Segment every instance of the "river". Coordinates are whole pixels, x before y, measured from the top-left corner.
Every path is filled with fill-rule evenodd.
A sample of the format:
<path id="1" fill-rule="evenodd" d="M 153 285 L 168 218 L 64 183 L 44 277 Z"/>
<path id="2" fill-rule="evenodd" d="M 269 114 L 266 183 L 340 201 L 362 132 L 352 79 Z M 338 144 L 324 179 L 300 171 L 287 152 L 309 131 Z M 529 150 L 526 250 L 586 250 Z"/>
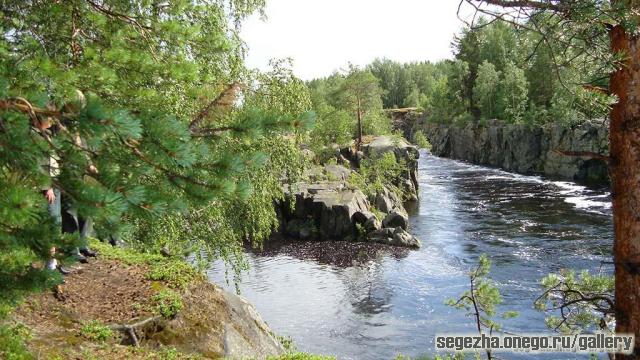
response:
<path id="1" fill-rule="evenodd" d="M 417 356 L 434 352 L 433 338 L 436 333 L 474 332 L 473 320 L 462 312 L 445 305 L 445 300 L 458 296 L 468 288 L 468 271 L 484 252 L 493 262 L 491 276 L 498 284 L 505 301 L 500 309 L 518 311 L 520 316 L 502 322 L 506 330 L 514 332 L 549 332 L 544 325 L 544 314 L 533 309 L 533 301 L 540 293 L 539 280 L 546 274 L 568 268 L 610 272 L 612 229 L 610 196 L 606 190 L 586 188 L 572 183 L 520 175 L 433 156 L 423 151 L 419 160 L 420 202 L 410 218 L 410 231 L 422 240 L 420 250 L 388 253 L 348 266 L 296 255 L 286 251 L 264 254 L 247 252 L 250 269 L 244 273 L 239 283 L 241 294 L 254 304 L 263 318 L 277 334 L 291 337 L 300 351 L 335 355 L 340 359 L 390 359 L 399 354 Z M 210 279 L 220 284 L 225 284 L 224 265 L 217 263 L 209 272 Z M 575 354 L 552 354 L 544 357 L 550 359 L 575 358 Z M 517 357 L 502 352 L 501 358 Z M 235 290 L 234 284 L 226 284 L 231 291 Z M 531 355 L 516 358 L 539 358 Z"/>

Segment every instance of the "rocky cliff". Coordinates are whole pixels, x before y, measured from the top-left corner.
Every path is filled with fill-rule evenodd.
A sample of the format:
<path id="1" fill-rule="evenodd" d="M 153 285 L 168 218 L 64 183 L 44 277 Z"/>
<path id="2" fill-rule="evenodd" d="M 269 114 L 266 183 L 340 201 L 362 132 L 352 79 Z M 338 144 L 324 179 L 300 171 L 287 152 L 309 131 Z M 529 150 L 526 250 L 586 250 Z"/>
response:
<path id="1" fill-rule="evenodd" d="M 541 174 L 551 177 L 574 181 L 601 184 L 609 182 L 606 162 L 586 154 L 591 153 L 606 155 L 608 151 L 608 125 L 590 121 L 574 127 L 552 123 L 542 127 L 531 127 L 524 125 L 504 124 L 495 120 L 484 125 L 472 124 L 462 127 L 451 125 L 428 123 L 421 126 L 432 145 L 433 155 L 468 161 L 477 164 L 499 167 L 505 170 L 526 174 Z M 567 155 L 570 151 L 574 155 Z"/>
<path id="2" fill-rule="evenodd" d="M 361 160 L 376 159 L 387 153 L 391 153 L 406 166 L 399 183 L 395 184 L 405 195 L 407 200 L 417 200 L 418 177 L 417 172 L 417 159 L 419 155 L 417 148 L 404 140 L 387 136 L 369 137 L 362 145 L 362 151 L 355 152 L 352 147 L 340 149 L 336 148 L 335 160 L 342 165 L 332 164 L 311 167 L 307 172 L 307 180 L 290 186 L 285 186 L 286 197 L 284 201 L 276 205 L 280 221 L 280 233 L 290 238 L 305 240 L 359 240 L 413 248 L 420 247 L 420 241 L 408 232 L 409 218 L 401 197 L 392 190 L 385 188 L 367 196 L 360 189 L 352 187 L 349 183 L 350 175 L 359 168 Z"/>

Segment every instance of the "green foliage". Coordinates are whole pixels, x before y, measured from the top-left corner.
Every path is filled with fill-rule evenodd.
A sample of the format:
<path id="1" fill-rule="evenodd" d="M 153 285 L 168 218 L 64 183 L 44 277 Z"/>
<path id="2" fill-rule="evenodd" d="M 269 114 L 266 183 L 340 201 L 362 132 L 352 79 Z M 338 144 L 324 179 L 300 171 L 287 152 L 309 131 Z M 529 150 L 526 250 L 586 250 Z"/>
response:
<path id="1" fill-rule="evenodd" d="M 281 336 L 273 334 L 271 335 L 275 336 L 278 341 L 288 353 L 296 352 L 297 348 L 292 338 L 288 336 Z"/>
<path id="2" fill-rule="evenodd" d="M 523 70 L 517 67 L 514 63 L 509 61 L 506 64 L 503 71 L 503 77 L 500 83 L 500 107 L 503 118 L 515 123 L 522 123 L 528 102 L 528 83 Z"/>
<path id="3" fill-rule="evenodd" d="M 97 342 L 102 342 L 110 338 L 114 335 L 112 329 L 96 320 L 94 320 L 87 323 L 82 327 L 80 331 L 81 335 L 89 340 Z"/>
<path id="4" fill-rule="evenodd" d="M 418 130 L 414 132 L 413 136 L 413 140 L 416 145 L 420 148 L 429 150 L 431 149 L 431 145 L 430 143 L 424 134 L 421 130 Z"/>
<path id="5" fill-rule="evenodd" d="M 364 159 L 358 171 L 354 171 L 347 180 L 352 187 L 359 189 L 366 195 L 370 197 L 387 188 L 399 194 L 403 192 L 394 184 L 399 184 L 402 177 L 402 173 L 407 170 L 402 161 L 398 162 L 394 154 L 386 151 L 380 158 Z"/>
<path id="6" fill-rule="evenodd" d="M 482 116 L 488 119 L 492 119 L 497 117 L 497 99 L 500 82 L 500 73 L 496 70 L 494 65 L 485 60 L 478 68 L 478 73 L 473 92 L 474 99 L 482 114 Z"/>
<path id="7" fill-rule="evenodd" d="M 82 217 L 92 217 L 99 236 L 119 235 L 137 247 L 173 244 L 177 254 L 195 253 L 208 262 L 220 257 L 241 268 L 241 242 L 249 238 L 258 243 L 270 232 L 276 220 L 272 202 L 283 194 L 278 184 L 283 175 L 294 179 L 304 165 L 295 142 L 314 124 L 305 85 L 288 71 L 286 63 L 275 61 L 273 71 L 263 74 L 247 72 L 242 63 L 243 45 L 238 37 L 239 22 L 265 5 L 262 0 L 220 0 L 203 3 L 181 0 L 160 5 L 154 2 L 110 0 L 103 2 L 7 2 L 3 7 L 2 30 L 9 35 L 0 39 L 0 147 L 6 149 L 0 157 L 0 279 L 2 311 L 28 292 L 51 286 L 52 274 L 32 269 L 31 264 L 46 261 L 53 245 L 67 255 L 78 243 L 77 235 L 63 235 L 47 211 L 42 189 L 58 188 Z M 182 231 L 194 220 L 202 220 L 196 239 L 190 243 L 186 237 L 195 234 Z M 60 170 L 55 174 L 42 166 L 56 158 Z M 53 124 L 53 134 L 36 126 L 49 122 Z"/>
<path id="8" fill-rule="evenodd" d="M 0 324 L 0 358 L 8 360 L 29 360 L 34 358 L 27 349 L 25 342 L 26 340 L 30 339 L 31 335 L 28 329 L 22 325 Z"/>
<path id="9" fill-rule="evenodd" d="M 453 40 L 455 59 L 436 63 L 422 62 L 401 64 L 387 59 L 376 59 L 366 67 L 378 80 L 383 91 L 382 100 L 385 108 L 418 107 L 425 111 L 429 121 L 462 125 L 476 121 L 496 118 L 511 123 L 543 124 L 553 120 L 573 124 L 591 119 L 604 118 L 612 99 L 598 92 L 586 89 L 584 85 L 595 86 L 606 89 L 611 56 L 601 52 L 601 46 L 606 43 L 606 30 L 599 28 L 589 32 L 588 27 L 581 25 L 569 30 L 579 32 L 597 45 L 597 49 L 587 49 L 576 40 L 563 38 L 563 22 L 577 19 L 559 19 L 554 15 L 540 13 L 532 16 L 529 21 L 522 24 L 524 29 L 543 28 L 558 36 L 546 37 L 534 31 L 525 31 L 505 22 L 495 21 L 490 23 L 481 17 L 473 28 L 465 27 Z M 571 10 L 572 17 L 582 13 L 580 21 L 588 23 L 596 14 L 587 10 L 605 6 L 600 3 Z M 567 41 L 582 45 L 574 49 L 565 47 Z"/>
<path id="10" fill-rule="evenodd" d="M 545 320 L 549 328 L 565 333 L 576 333 L 596 330 L 614 331 L 612 322 L 614 313 L 613 305 L 614 283 L 614 277 L 610 275 L 592 274 L 585 270 L 578 275 L 573 271 L 566 271 L 559 274 L 550 274 L 541 280 L 544 292 L 535 302 L 536 309 L 549 313 Z"/>
<path id="11" fill-rule="evenodd" d="M 258 73 L 254 75 L 256 84 L 251 91 L 247 100 L 247 106 L 263 109 L 275 112 L 279 114 L 286 114 L 291 116 L 295 116 L 311 109 L 311 99 L 309 89 L 303 81 L 295 77 L 292 70 L 293 60 L 289 58 L 284 59 L 273 59 L 270 61 L 271 71 L 264 73 Z"/>
<path id="12" fill-rule="evenodd" d="M 202 278 L 202 274 L 196 269 L 180 257 L 171 257 L 169 258 L 157 253 L 142 252 L 131 249 L 125 249 L 113 246 L 100 242 L 92 240 L 90 243 L 91 247 L 98 251 L 102 258 L 116 260 L 124 264 L 131 265 L 148 265 L 148 270 L 146 277 L 151 280 L 161 281 L 171 288 L 178 289 L 184 289 L 194 281 Z"/>
<path id="13" fill-rule="evenodd" d="M 185 289 L 194 279 L 198 278 L 199 273 L 190 265 L 183 261 L 169 261 L 171 262 L 160 263 L 156 263 L 152 266 L 146 276 L 151 280 L 162 281 L 166 283 L 171 287 Z"/>
<path id="14" fill-rule="evenodd" d="M 331 144 L 346 145 L 353 139 L 357 139 L 360 125 L 363 135 L 373 135 L 386 134 L 390 132 L 390 125 L 387 117 L 383 114 L 381 97 L 383 92 L 379 85 L 377 78 L 369 71 L 350 65 L 348 72 L 344 74 L 334 74 L 326 78 L 313 80 L 308 85 L 310 89 L 313 108 L 317 115 L 316 127 L 310 134 L 310 143 L 313 150 L 318 154 L 331 151 L 329 147 Z"/>
<path id="15" fill-rule="evenodd" d="M 456 308 L 464 310 L 475 318 L 476 323 L 479 333 L 483 333 L 484 330 L 488 330 L 490 334 L 493 330 L 499 330 L 501 325 L 493 319 L 497 314 L 496 307 L 504 302 L 495 283 L 488 277 L 491 265 L 491 262 L 485 254 L 480 256 L 478 265 L 469 273 L 470 283 L 470 289 L 464 292 L 461 297 L 456 300 L 452 299 L 448 300 L 447 304 Z M 504 318 L 510 318 L 518 315 L 516 312 L 509 311 L 499 314 Z"/>
<path id="16" fill-rule="evenodd" d="M 155 311 L 159 314 L 166 318 L 174 318 L 183 307 L 182 297 L 176 292 L 170 289 L 162 289 L 150 299 L 155 303 Z"/>

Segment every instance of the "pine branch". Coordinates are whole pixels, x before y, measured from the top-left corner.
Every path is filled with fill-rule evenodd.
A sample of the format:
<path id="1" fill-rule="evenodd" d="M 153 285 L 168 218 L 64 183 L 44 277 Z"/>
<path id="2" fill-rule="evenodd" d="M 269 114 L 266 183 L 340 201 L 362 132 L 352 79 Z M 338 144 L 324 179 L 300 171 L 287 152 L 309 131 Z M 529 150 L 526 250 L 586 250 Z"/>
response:
<path id="1" fill-rule="evenodd" d="M 211 116 L 213 112 L 221 113 L 228 110 L 232 106 L 236 99 L 238 91 L 244 87 L 239 83 L 234 83 L 230 85 L 223 91 L 212 101 L 205 106 L 192 120 L 189 125 L 189 129 L 193 132 L 197 132 L 197 128 L 203 120 Z"/>
<path id="2" fill-rule="evenodd" d="M 481 0 L 490 5 L 498 6 L 506 8 L 526 8 L 538 10 L 550 10 L 559 12 L 563 12 L 567 10 L 566 7 L 562 6 L 562 1 L 543 1 L 521 0 Z"/>
<path id="3" fill-rule="evenodd" d="M 37 116 L 40 115 L 45 116 L 60 117 L 61 113 L 58 110 L 44 109 L 33 106 L 30 102 L 23 98 L 19 97 L 11 98 L 5 100 L 0 100 L 0 110 L 11 110 L 20 112 L 28 114 L 32 119 L 37 120 Z"/>
<path id="4" fill-rule="evenodd" d="M 134 18 L 130 16 L 113 11 L 91 0 L 86 0 L 86 2 L 90 4 L 94 9 L 106 15 L 111 18 L 117 19 L 138 27 L 141 31 L 145 32 L 152 29 L 151 27 L 140 24 L 140 22 Z"/>
<path id="5" fill-rule="evenodd" d="M 231 131 L 235 131 L 240 132 L 246 130 L 240 127 L 234 126 L 226 126 L 224 127 L 214 128 L 210 128 L 192 129 L 192 137 L 206 137 L 219 136 L 224 132 Z"/>

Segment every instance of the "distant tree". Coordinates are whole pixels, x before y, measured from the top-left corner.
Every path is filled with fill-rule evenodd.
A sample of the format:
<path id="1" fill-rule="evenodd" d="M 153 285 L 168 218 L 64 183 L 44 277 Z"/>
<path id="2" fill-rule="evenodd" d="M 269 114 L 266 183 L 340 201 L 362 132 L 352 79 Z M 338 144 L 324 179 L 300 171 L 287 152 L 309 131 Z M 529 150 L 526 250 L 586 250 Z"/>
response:
<path id="1" fill-rule="evenodd" d="M 337 97 L 343 108 L 352 113 L 356 121 L 356 149 L 360 150 L 362 143 L 363 127 L 363 123 L 365 116 L 374 117 L 380 114 L 382 110 L 382 105 L 381 98 L 382 92 L 377 79 L 370 71 L 362 70 L 355 66 L 351 65 L 348 73 L 343 84 L 337 90 Z"/>
<path id="2" fill-rule="evenodd" d="M 490 63 L 485 60 L 478 68 L 478 74 L 474 88 L 474 98 L 480 109 L 482 117 L 490 119 L 496 117 L 497 113 L 498 91 L 500 83 L 500 72 L 496 71 L 495 67 Z"/>
<path id="3" fill-rule="evenodd" d="M 471 108 L 471 96 L 467 88 L 469 79 L 471 75 L 469 65 L 466 61 L 456 60 L 451 62 L 447 72 L 447 94 L 449 102 L 448 107 L 451 109 L 451 113 L 457 115 L 470 112 Z"/>
<path id="4" fill-rule="evenodd" d="M 404 100 L 400 98 L 398 88 L 398 74 L 400 70 L 400 64 L 394 62 L 388 59 L 376 59 L 365 68 L 368 70 L 379 80 L 379 84 L 383 91 L 382 98 L 384 108 L 395 108 Z"/>
<path id="5" fill-rule="evenodd" d="M 522 122 L 528 102 L 528 83 L 523 70 L 518 67 L 512 62 L 507 62 L 504 69 L 502 79 L 500 83 L 500 100 L 502 115 L 505 120 L 516 123 Z"/>

